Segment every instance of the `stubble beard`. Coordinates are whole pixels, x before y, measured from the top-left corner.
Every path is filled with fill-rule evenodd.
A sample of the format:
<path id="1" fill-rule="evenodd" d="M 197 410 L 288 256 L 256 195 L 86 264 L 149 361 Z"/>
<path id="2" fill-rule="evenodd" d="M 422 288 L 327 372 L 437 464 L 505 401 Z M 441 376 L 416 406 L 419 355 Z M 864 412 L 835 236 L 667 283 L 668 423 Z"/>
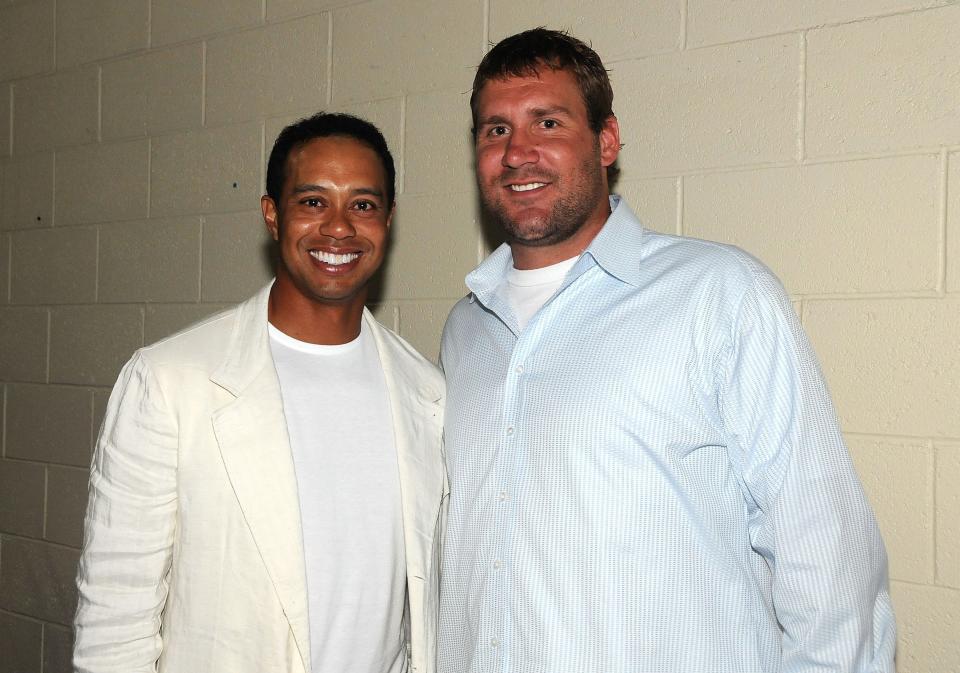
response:
<path id="1" fill-rule="evenodd" d="M 493 223 L 501 228 L 508 243 L 515 243 L 530 247 L 545 247 L 564 242 L 574 236 L 587 222 L 596 209 L 598 200 L 606 200 L 607 196 L 602 177 L 599 156 L 591 155 L 581 164 L 576 174 L 572 176 L 572 187 L 555 200 L 548 214 L 521 219 L 516 218 L 508 212 L 501 199 L 490 197 L 502 188 L 498 183 L 480 189 L 481 203 L 484 211 Z M 551 184 L 561 186 L 555 175 L 541 175 L 551 180 Z"/>

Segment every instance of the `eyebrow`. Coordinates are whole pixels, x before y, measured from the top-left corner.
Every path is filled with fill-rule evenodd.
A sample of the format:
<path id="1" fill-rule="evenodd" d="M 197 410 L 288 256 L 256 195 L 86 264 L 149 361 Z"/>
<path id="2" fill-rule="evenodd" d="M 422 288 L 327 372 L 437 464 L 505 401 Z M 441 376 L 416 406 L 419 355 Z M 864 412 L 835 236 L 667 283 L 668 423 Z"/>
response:
<path id="1" fill-rule="evenodd" d="M 531 110 L 532 116 L 539 117 L 556 115 L 557 114 L 564 114 L 571 117 L 571 113 L 569 109 L 560 105 L 543 108 L 534 108 Z"/>
<path id="2" fill-rule="evenodd" d="M 312 192 L 324 192 L 329 191 L 329 188 L 322 185 L 314 184 L 302 184 L 294 186 L 291 193 L 295 195 Z M 351 190 L 351 194 L 369 195 L 383 198 L 383 192 L 378 189 L 370 187 L 358 187 Z"/>
<path id="3" fill-rule="evenodd" d="M 557 105 L 548 107 L 537 107 L 529 109 L 529 116 L 535 118 L 557 115 L 560 114 L 568 116 L 572 116 L 570 110 L 564 106 Z M 481 126 L 501 124 L 508 124 L 510 120 L 500 115 L 491 115 L 480 120 L 479 125 Z"/>
<path id="4" fill-rule="evenodd" d="M 479 125 L 482 126 L 494 124 L 505 124 L 509 121 L 507 119 L 498 115 L 492 115 L 480 120 Z"/>

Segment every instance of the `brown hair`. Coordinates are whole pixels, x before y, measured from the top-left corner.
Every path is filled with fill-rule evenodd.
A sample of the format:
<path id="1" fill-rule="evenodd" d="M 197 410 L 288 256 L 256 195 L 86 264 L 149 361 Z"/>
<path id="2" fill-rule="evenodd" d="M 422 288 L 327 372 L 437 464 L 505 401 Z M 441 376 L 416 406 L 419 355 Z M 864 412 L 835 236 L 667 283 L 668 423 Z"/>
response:
<path id="1" fill-rule="evenodd" d="M 612 105 L 613 93 L 608 74 L 599 56 L 590 46 L 564 32 L 538 27 L 506 38 L 497 44 L 486 54 L 477 68 L 470 102 L 473 119 L 473 132 L 475 137 L 477 117 L 477 96 L 488 80 L 535 76 L 543 68 L 568 71 L 573 75 L 578 85 L 587 113 L 590 127 L 596 134 L 600 132 L 606 119 L 613 115 Z"/>

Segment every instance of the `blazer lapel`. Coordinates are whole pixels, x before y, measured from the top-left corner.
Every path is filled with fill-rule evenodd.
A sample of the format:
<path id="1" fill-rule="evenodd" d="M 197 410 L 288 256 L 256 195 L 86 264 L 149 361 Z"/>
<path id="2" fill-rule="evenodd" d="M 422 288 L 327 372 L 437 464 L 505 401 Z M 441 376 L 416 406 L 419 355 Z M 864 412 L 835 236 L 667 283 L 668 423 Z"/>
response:
<path id="1" fill-rule="evenodd" d="M 439 425 L 442 421 L 442 390 L 419 373 L 410 355 L 403 353 L 403 345 L 376 322 L 366 311 L 364 317 L 374 336 L 383 369 L 390 402 L 401 487 L 401 496 L 408 575 L 426 581 L 430 568 L 430 555 L 441 500 L 446 491 L 446 476 L 442 462 L 434 452 L 439 452 Z"/>
<path id="2" fill-rule="evenodd" d="M 237 499 L 289 622 L 305 669 L 310 671 L 308 608 L 299 502 L 295 472 L 283 409 L 281 392 L 269 348 L 266 301 L 269 293 L 269 286 L 242 307 L 223 363 L 210 379 L 234 394 L 236 399 L 220 409 L 213 415 L 213 425 L 224 464 Z"/>

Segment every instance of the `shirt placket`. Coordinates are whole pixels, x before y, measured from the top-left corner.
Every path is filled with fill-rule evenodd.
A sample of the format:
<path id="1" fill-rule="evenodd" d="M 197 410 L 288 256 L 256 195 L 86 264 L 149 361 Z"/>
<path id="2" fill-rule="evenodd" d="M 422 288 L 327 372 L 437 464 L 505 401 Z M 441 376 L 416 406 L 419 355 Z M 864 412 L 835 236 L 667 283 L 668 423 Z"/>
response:
<path id="1" fill-rule="evenodd" d="M 492 584 L 495 588 L 491 616 L 491 632 L 487 643 L 496 664 L 495 669 L 507 673 L 511 670 L 511 650 L 513 639 L 513 621 L 512 606 L 515 598 L 513 594 L 512 562 L 515 557 L 515 542 L 514 537 L 518 503 L 520 463 L 523 459 L 525 437 L 522 425 L 523 390 L 526 373 L 525 363 L 530 351 L 530 334 L 522 334 L 514 348 L 504 381 L 499 447 L 496 486 L 493 493 L 496 525 L 495 539 L 487 571 Z"/>

